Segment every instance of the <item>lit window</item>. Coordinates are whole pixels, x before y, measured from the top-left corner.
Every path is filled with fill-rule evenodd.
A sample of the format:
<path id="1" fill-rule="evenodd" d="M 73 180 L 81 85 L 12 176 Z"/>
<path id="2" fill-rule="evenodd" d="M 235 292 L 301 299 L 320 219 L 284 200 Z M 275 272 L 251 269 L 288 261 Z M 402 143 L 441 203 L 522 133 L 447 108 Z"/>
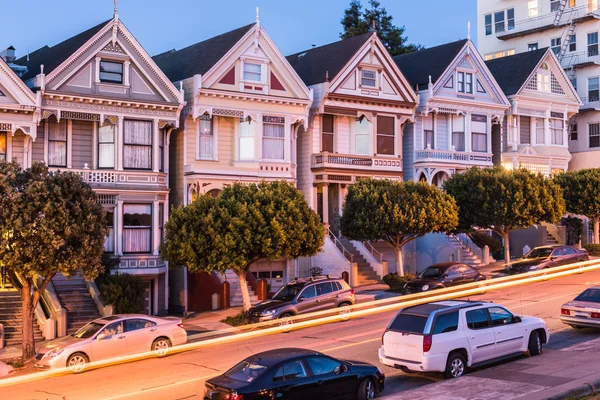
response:
<path id="1" fill-rule="evenodd" d="M 100 61 L 100 82 L 123 84 L 123 63 L 104 61 Z"/>
<path id="2" fill-rule="evenodd" d="M 507 54 L 503 51 L 499 51 L 501 52 L 496 52 L 494 55 L 494 57 L 495 59 L 504 57 Z"/>
<path id="3" fill-rule="evenodd" d="M 376 87 L 376 71 L 368 70 L 362 70 L 361 73 L 361 86 L 374 87 Z"/>
<path id="4" fill-rule="evenodd" d="M 485 61 L 487 61 L 493 59 L 493 54 L 486 54 L 484 57 Z"/>
<path id="5" fill-rule="evenodd" d="M 509 50 L 507 51 L 507 55 L 510 56 L 515 55 L 515 53 L 516 53 L 514 49 Z"/>
<path id="6" fill-rule="evenodd" d="M 98 137 L 98 168 L 114 168 L 115 146 L 115 137 L 114 126 L 108 123 L 99 128 Z"/>
<path id="7" fill-rule="evenodd" d="M 529 0 L 528 3 L 528 14 L 529 18 L 537 17 L 538 15 L 538 1 L 536 0 Z"/>
<path id="8" fill-rule="evenodd" d="M 528 51 L 533 51 L 538 50 L 538 43 L 532 43 L 528 44 Z"/>
<path id="9" fill-rule="evenodd" d="M 6 161 L 7 153 L 7 133 L 5 132 L 0 132 L 0 161 Z"/>
<path id="10" fill-rule="evenodd" d="M 538 71 L 537 76 L 537 90 L 543 92 L 550 93 L 550 72 L 547 64 L 545 63 L 544 62 Z"/>
<path id="11" fill-rule="evenodd" d="M 261 75 L 261 70 L 262 68 L 260 64 L 256 64 L 252 63 L 244 62 L 243 79 L 246 81 L 262 82 Z"/>

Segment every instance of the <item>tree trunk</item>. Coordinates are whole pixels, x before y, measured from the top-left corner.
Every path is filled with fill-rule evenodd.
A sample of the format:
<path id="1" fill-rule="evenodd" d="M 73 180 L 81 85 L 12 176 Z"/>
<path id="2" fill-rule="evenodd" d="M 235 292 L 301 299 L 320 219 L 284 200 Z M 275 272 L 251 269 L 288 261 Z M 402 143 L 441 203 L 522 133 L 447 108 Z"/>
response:
<path id="1" fill-rule="evenodd" d="M 593 218 L 593 240 L 594 244 L 599 244 L 600 242 L 600 238 L 599 234 L 600 228 L 600 218 L 596 217 L 597 218 Z"/>
<path id="2" fill-rule="evenodd" d="M 251 305 L 249 293 L 247 284 L 246 275 L 246 270 L 237 273 L 239 279 L 241 294 L 242 292 L 243 305 L 244 311 L 248 311 L 250 309 Z"/>
<path id="3" fill-rule="evenodd" d="M 34 307 L 33 302 L 30 282 L 25 279 L 24 278 L 20 292 L 22 300 L 22 357 L 23 361 L 27 361 L 35 357 L 35 342 L 33 324 L 35 305 Z"/>
<path id="4" fill-rule="evenodd" d="M 503 235 L 504 240 L 505 254 L 505 262 L 506 264 L 510 263 L 510 237 L 509 239 L 510 232 L 505 232 Z"/>
<path id="5" fill-rule="evenodd" d="M 399 246 L 401 247 L 395 248 L 396 266 L 397 273 L 399 276 L 403 276 L 405 272 L 404 271 L 403 261 L 402 246 Z"/>

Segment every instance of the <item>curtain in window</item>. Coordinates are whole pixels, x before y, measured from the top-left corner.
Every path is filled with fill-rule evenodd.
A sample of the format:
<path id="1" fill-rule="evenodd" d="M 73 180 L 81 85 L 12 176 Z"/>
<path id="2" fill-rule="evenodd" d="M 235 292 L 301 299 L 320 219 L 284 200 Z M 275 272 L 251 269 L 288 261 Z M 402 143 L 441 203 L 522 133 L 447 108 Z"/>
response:
<path id="1" fill-rule="evenodd" d="M 263 123 L 263 151 L 262 158 L 272 160 L 284 160 L 285 126 L 281 124 Z"/>
<path id="2" fill-rule="evenodd" d="M 360 155 L 370 155 L 370 126 L 371 124 L 366 118 L 362 118 L 362 120 L 357 120 L 356 124 L 355 139 L 355 154 Z"/>
<path id="3" fill-rule="evenodd" d="M 486 152 L 487 150 L 487 135 L 482 133 L 472 133 L 472 150 L 475 152 Z"/>
<path id="4" fill-rule="evenodd" d="M 109 124 L 99 127 L 98 140 L 98 168 L 114 168 L 115 145 L 114 142 L 114 127 Z"/>
<path id="5" fill-rule="evenodd" d="M 322 138 L 321 151 L 333 153 L 334 151 L 334 116 L 330 114 L 323 114 L 322 119 Z"/>
<path id="6" fill-rule="evenodd" d="M 123 210 L 123 253 L 151 253 L 152 222 L 152 205 L 135 205 L 125 204 Z"/>
<path id="7" fill-rule="evenodd" d="M 563 120 L 557 119 L 551 119 L 550 121 L 551 137 L 551 143 L 557 145 L 563 145 L 563 134 L 564 130 Z"/>
<path id="8" fill-rule="evenodd" d="M 214 137 L 212 124 L 212 120 L 205 120 L 201 119 L 199 123 L 199 158 L 203 158 L 210 159 L 214 158 L 213 147 L 213 139 Z"/>
<path id="9" fill-rule="evenodd" d="M 452 146 L 453 144 L 455 150 L 458 151 L 465 151 L 465 136 L 464 132 L 453 132 L 452 135 Z"/>
<path id="10" fill-rule="evenodd" d="M 0 161 L 4 161 L 6 160 L 7 148 L 7 133 L 5 132 L 0 132 Z"/>
<path id="11" fill-rule="evenodd" d="M 434 149 L 435 147 L 434 124 L 434 114 L 430 114 L 423 117 L 423 132 L 424 130 L 423 139 L 423 149 L 429 149 L 427 148 Z"/>
<path id="12" fill-rule="evenodd" d="M 254 129 L 255 124 L 251 124 L 251 122 L 245 121 L 240 121 L 239 138 L 239 156 L 240 160 L 254 160 L 255 158 Z"/>
<path id="13" fill-rule="evenodd" d="M 53 166 L 58 166 L 67 167 L 67 124 L 65 119 L 59 123 L 54 121 L 48 123 L 48 165 Z"/>
<path id="14" fill-rule="evenodd" d="M 546 120 L 538 118 L 537 120 L 536 118 L 536 144 L 541 144 L 545 143 L 545 130 L 544 121 Z"/>
<path id="15" fill-rule="evenodd" d="M 134 169 L 152 169 L 152 123 L 148 121 L 136 121 L 126 120 L 124 123 L 124 167 Z"/>

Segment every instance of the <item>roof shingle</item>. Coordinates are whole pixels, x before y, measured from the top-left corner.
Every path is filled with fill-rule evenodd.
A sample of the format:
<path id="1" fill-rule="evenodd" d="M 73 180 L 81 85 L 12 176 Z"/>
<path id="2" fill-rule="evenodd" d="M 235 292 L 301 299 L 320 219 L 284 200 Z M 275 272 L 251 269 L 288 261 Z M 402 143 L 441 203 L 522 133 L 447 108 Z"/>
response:
<path id="1" fill-rule="evenodd" d="M 517 94 L 526 81 L 547 51 L 547 48 L 526 52 L 487 61 L 486 64 L 506 96 Z"/>

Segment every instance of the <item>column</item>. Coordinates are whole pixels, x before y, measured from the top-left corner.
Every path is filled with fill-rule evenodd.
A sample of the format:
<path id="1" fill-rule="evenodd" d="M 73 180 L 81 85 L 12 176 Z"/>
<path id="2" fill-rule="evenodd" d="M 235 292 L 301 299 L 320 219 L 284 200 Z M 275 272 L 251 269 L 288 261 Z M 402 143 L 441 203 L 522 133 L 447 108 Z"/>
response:
<path id="1" fill-rule="evenodd" d="M 117 240 L 116 253 L 118 255 L 123 255 L 123 200 L 118 200 L 116 204 L 115 210 L 116 216 L 115 232 L 116 242 Z"/>
<path id="2" fill-rule="evenodd" d="M 13 159 L 12 144 L 12 132 L 6 132 L 6 147 L 7 145 L 6 152 L 6 160 L 9 161 Z"/>
<path id="3" fill-rule="evenodd" d="M 550 123 L 550 119 L 548 118 L 544 118 L 544 143 L 547 145 L 551 144 L 551 138 Z"/>
<path id="4" fill-rule="evenodd" d="M 160 241 L 160 237 L 158 233 L 159 219 L 159 203 L 158 199 L 153 201 L 152 220 L 152 243 L 153 255 L 158 256 L 159 254 Z"/>
<path id="5" fill-rule="evenodd" d="M 122 116 L 118 116 L 118 122 L 116 128 L 116 138 L 115 142 L 116 150 L 116 169 L 123 172 L 123 164 L 124 142 L 124 119 Z"/>
<path id="6" fill-rule="evenodd" d="M 329 229 L 329 211 L 328 206 L 329 208 L 328 193 L 328 184 L 326 183 L 322 185 L 323 197 L 323 223 L 327 229 L 328 227 Z"/>
<path id="7" fill-rule="evenodd" d="M 125 86 L 129 86 L 130 84 L 130 66 L 131 62 L 129 61 L 125 61 L 123 67 L 124 65 L 124 78 L 123 83 Z"/>
<path id="8" fill-rule="evenodd" d="M 119 221 L 119 213 L 121 210 L 118 206 L 118 202 L 113 211 L 113 255 L 117 254 L 121 254 L 119 252 L 119 242 L 117 232 L 119 231 L 118 227 Z"/>
<path id="9" fill-rule="evenodd" d="M 487 117 L 486 126 L 486 152 L 488 153 L 492 153 L 491 143 L 492 141 L 492 131 L 493 127 L 492 120 L 492 115 L 488 115 Z M 500 133 L 502 136 L 502 124 L 500 121 Z"/>
<path id="10" fill-rule="evenodd" d="M 465 116 L 465 152 L 472 152 L 472 134 L 471 127 L 472 123 L 471 118 L 471 114 L 469 111 Z"/>
<path id="11" fill-rule="evenodd" d="M 312 209 L 316 212 L 317 212 L 318 208 L 318 186 L 314 185 L 312 189 L 312 200 L 310 204 Z"/>
<path id="12" fill-rule="evenodd" d="M 68 120 L 67 123 L 67 168 L 72 168 L 72 131 L 73 127 L 72 124 L 72 120 Z"/>
<path id="13" fill-rule="evenodd" d="M 164 144 L 164 152 L 163 169 L 164 173 L 168 175 L 169 173 L 169 156 L 170 136 L 173 132 L 173 128 L 171 128 L 165 133 Z M 167 183 L 168 181 L 168 176 L 167 178 Z"/>
<path id="14" fill-rule="evenodd" d="M 343 212 L 343 208 L 347 191 L 347 186 L 342 184 L 340 184 L 339 202 L 339 206 L 340 214 L 344 213 Z"/>
<path id="15" fill-rule="evenodd" d="M 96 169 L 98 166 L 98 136 L 99 124 L 97 121 L 93 121 L 92 143 L 92 162 L 90 166 L 90 169 Z"/>
<path id="16" fill-rule="evenodd" d="M 152 164 L 153 172 L 159 172 L 159 160 L 160 154 L 159 147 L 160 133 L 159 124 L 159 120 L 155 119 L 153 122 L 153 129 L 152 152 Z"/>

